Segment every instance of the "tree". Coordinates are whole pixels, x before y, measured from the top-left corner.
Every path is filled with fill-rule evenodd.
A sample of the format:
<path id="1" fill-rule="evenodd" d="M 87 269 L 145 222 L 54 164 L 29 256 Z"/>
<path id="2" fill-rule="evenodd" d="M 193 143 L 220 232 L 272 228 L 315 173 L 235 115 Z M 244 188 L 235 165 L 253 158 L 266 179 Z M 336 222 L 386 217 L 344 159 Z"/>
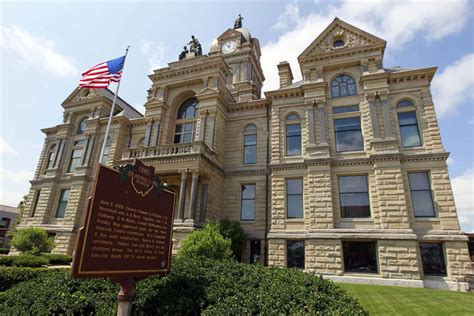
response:
<path id="1" fill-rule="evenodd" d="M 203 259 L 208 258 L 220 260 L 228 259 L 232 258 L 231 240 L 223 237 L 223 235 L 219 232 L 220 226 L 218 222 L 210 222 L 205 225 L 203 229 L 193 231 L 192 233 L 181 242 L 180 250 L 178 252 L 178 258 L 184 258 L 182 257 Z"/>
<path id="2" fill-rule="evenodd" d="M 49 239 L 47 232 L 43 228 L 35 227 L 31 227 L 29 228 L 21 229 L 13 232 L 11 236 L 12 237 L 10 243 L 12 245 L 19 251 L 33 254 L 37 255 L 48 250 L 53 247 L 54 243 L 52 239 Z"/>
<path id="3" fill-rule="evenodd" d="M 247 239 L 246 235 L 244 231 L 240 226 L 240 223 L 237 221 L 226 219 L 219 221 L 219 230 L 222 235 L 226 238 L 231 239 L 231 249 L 236 260 L 240 261 L 241 259 L 242 252 L 245 247 Z"/>

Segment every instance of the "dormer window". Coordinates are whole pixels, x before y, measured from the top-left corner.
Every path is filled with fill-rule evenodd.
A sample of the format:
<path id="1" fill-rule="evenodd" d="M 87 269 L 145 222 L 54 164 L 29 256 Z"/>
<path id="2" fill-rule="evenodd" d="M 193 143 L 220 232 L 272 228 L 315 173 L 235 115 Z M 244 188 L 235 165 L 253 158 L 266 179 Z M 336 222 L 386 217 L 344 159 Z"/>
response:
<path id="1" fill-rule="evenodd" d="M 342 39 L 337 39 L 339 40 L 335 40 L 333 43 L 333 47 L 336 48 L 342 47 L 346 44 L 345 43 Z"/>
<path id="2" fill-rule="evenodd" d="M 196 98 L 191 98 L 186 101 L 182 104 L 178 110 L 178 115 L 177 115 L 175 131 L 174 138 L 174 143 L 188 143 L 193 141 L 195 135 L 196 121 L 197 111 L 199 103 Z"/>
<path id="3" fill-rule="evenodd" d="M 349 96 L 356 95 L 357 93 L 356 85 L 355 80 L 351 77 L 347 75 L 341 75 L 337 77 L 331 82 L 331 94 L 332 98 L 344 97 Z"/>

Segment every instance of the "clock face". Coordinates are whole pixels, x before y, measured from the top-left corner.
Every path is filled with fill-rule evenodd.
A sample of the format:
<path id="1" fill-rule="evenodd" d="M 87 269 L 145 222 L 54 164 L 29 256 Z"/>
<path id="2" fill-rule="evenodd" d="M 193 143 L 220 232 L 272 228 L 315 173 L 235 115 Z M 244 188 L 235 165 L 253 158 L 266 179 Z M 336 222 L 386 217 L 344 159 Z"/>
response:
<path id="1" fill-rule="evenodd" d="M 223 42 L 222 48 L 222 52 L 225 54 L 230 53 L 234 51 L 235 51 L 236 47 L 237 47 L 237 43 L 236 42 L 231 40 L 232 41 L 228 41 L 224 43 Z"/>

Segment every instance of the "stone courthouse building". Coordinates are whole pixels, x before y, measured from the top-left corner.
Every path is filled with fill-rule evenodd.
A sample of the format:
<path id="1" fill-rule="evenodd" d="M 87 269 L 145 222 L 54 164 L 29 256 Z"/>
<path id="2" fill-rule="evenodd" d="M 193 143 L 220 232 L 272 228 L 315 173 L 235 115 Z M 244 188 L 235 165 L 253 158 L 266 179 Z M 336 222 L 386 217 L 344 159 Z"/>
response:
<path id="1" fill-rule="evenodd" d="M 63 123 L 42 130 L 46 137 L 20 227 L 42 226 L 55 238 L 54 252 L 71 253 L 83 218 L 98 161 L 113 166 L 129 163 L 135 158 L 155 167 L 156 172 L 177 195 L 173 238 L 175 251 L 185 235 L 208 220 L 226 218 L 239 221 L 249 239 L 242 261 L 251 263 L 259 261 L 280 267 L 295 267 L 336 280 L 425 287 L 438 287 L 462 290 L 467 286 L 464 279 L 470 268 L 467 239 L 460 229 L 446 162 L 448 155 L 442 144 L 430 88 L 437 67 L 412 69 L 384 67 L 383 59 L 387 42 L 336 18 L 297 58 L 303 81 L 294 82 L 289 62 L 278 63 L 280 89 L 261 93 L 264 76 L 260 62 L 260 42 L 239 24 L 214 39 L 207 55 L 188 54 L 149 75 L 151 82 L 143 115 L 119 97 L 104 157 L 99 156 L 113 97 L 109 90 L 75 89 L 63 103 Z"/>

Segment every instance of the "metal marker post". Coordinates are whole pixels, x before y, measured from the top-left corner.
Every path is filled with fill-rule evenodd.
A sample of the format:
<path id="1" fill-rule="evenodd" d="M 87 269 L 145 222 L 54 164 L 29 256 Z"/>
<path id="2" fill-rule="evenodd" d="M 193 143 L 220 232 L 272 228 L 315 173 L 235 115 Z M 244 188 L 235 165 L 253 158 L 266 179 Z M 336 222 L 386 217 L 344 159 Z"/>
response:
<path id="1" fill-rule="evenodd" d="M 101 163 L 105 152 L 106 144 L 108 137 L 111 124 L 114 110 L 119 89 L 120 88 L 121 78 L 120 79 L 117 85 L 116 91 L 114 97 L 113 102 L 108 121 L 104 139 L 101 151 L 99 158 L 99 163 Z M 124 60 L 124 64 L 122 68 L 122 75 L 126 59 L 130 46 L 127 46 Z"/>

